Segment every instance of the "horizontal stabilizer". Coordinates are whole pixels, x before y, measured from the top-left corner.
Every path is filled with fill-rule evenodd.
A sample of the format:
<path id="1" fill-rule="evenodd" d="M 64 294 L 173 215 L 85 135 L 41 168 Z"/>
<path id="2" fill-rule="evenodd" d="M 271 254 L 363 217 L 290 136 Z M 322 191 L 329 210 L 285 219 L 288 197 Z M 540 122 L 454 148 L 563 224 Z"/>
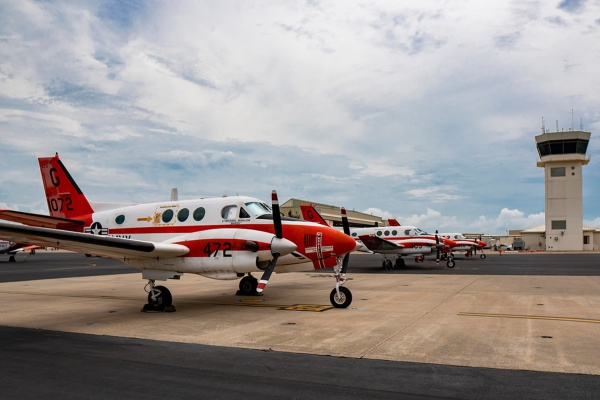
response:
<path id="1" fill-rule="evenodd" d="M 91 254 L 113 258 L 149 259 L 178 257 L 186 254 L 190 251 L 186 246 L 175 244 L 145 241 L 84 233 L 39 227 L 34 227 L 0 222 L 0 237 L 16 242 L 45 247 L 53 247 L 87 254 Z"/>
<path id="2" fill-rule="evenodd" d="M 404 246 L 384 239 L 374 235 L 361 235 L 359 237 L 362 242 L 369 250 L 374 251 L 379 251 L 396 250 L 404 248 Z"/>
<path id="3" fill-rule="evenodd" d="M 44 215 L 11 210 L 0 210 L 0 219 L 21 223 L 29 226 L 33 226 L 50 228 L 72 230 L 76 230 L 84 225 L 84 221 Z"/>

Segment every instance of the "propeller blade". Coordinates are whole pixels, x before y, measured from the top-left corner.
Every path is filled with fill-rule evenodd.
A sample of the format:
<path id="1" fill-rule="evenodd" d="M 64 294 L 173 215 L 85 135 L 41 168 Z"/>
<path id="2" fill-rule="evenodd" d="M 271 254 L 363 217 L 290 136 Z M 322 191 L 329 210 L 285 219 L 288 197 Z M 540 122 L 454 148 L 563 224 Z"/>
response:
<path id="1" fill-rule="evenodd" d="M 278 200 L 277 194 L 275 190 L 273 190 L 272 193 L 272 204 L 273 218 L 275 233 L 276 237 L 280 239 L 283 237 L 282 234 L 282 226 L 280 210 Z"/>
<path id="2" fill-rule="evenodd" d="M 342 220 L 344 233 L 349 236 L 351 235 L 350 230 L 349 224 L 346 211 L 344 207 L 342 207 L 341 210 Z"/>
<path id="3" fill-rule="evenodd" d="M 349 259 L 350 253 L 346 253 L 343 259 L 341 274 L 343 275 L 346 274 L 347 268 L 348 270 Z"/>
<path id="4" fill-rule="evenodd" d="M 440 249 L 439 243 L 440 245 L 440 240 L 438 235 L 438 231 L 437 229 L 435 233 L 436 245 L 436 263 L 440 264 L 439 263 L 440 259 L 440 252 L 439 247 Z"/>
<path id="5" fill-rule="evenodd" d="M 279 257 L 279 253 L 275 253 L 273 258 L 265 270 L 257 286 L 256 291 L 260 293 L 261 292 L 263 291 L 269 280 L 274 270 L 275 264 L 276 264 Z"/>

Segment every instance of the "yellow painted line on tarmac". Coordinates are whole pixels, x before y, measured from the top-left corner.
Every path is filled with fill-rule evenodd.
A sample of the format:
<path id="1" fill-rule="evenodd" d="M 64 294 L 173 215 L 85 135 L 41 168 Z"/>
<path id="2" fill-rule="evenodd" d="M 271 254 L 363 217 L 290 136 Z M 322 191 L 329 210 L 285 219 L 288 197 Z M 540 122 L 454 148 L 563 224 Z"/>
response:
<path id="1" fill-rule="evenodd" d="M 465 316 L 476 316 L 487 317 L 510 318 L 533 319 L 562 321 L 579 322 L 596 323 L 600 323 L 600 320 L 577 318 L 559 317 L 537 316 L 520 315 L 498 314 L 474 313 L 469 313 L 459 312 L 458 315 Z"/>
<path id="2" fill-rule="evenodd" d="M 178 300 L 177 303 L 198 304 L 220 305 L 227 306 L 263 307 L 264 308 L 275 308 L 280 310 L 303 311 L 322 312 L 333 308 L 333 306 L 304 304 L 283 305 L 267 304 L 259 304 L 260 300 L 249 300 L 242 300 L 238 303 L 214 302 L 204 301 Z M 148 301 L 144 298 L 123 297 L 113 296 L 89 295 L 76 295 L 56 293 L 22 292 L 24 291 L 0 291 L 0 294 L 16 294 L 38 296 L 49 296 L 60 297 L 81 298 L 100 299 L 123 300 Z"/>

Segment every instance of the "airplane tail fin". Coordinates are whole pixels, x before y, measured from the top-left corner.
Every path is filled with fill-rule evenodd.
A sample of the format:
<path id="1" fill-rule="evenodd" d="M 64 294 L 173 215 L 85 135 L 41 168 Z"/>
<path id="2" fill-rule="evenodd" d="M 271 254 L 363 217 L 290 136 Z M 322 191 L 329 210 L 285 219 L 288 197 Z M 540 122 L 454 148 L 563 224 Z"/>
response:
<path id="1" fill-rule="evenodd" d="M 329 226 L 329 225 L 322 217 L 312 205 L 302 205 L 300 206 L 303 217 L 304 220 L 321 224 L 322 225 L 330 227 Z"/>
<path id="2" fill-rule="evenodd" d="M 53 217 L 80 219 L 94 212 L 90 204 L 63 164 L 60 160 L 57 153 L 54 157 L 38 158 L 46 197 L 50 214 Z"/>
<path id="3" fill-rule="evenodd" d="M 387 220 L 389 221 L 388 222 L 389 226 L 401 226 L 396 219 L 391 218 Z"/>

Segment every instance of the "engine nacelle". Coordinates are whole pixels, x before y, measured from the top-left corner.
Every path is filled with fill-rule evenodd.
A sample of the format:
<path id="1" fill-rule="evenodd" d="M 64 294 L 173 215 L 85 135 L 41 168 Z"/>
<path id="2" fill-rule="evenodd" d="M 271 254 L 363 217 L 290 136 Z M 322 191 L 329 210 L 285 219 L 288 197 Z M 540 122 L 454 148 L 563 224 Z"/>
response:
<path id="1" fill-rule="evenodd" d="M 233 229 L 218 229 L 195 232 L 173 238 L 168 242 L 182 245 L 189 248 L 190 252 L 181 258 L 179 270 L 185 265 L 186 272 L 201 273 L 207 273 L 219 271 L 224 272 L 245 273 L 255 271 L 262 268 L 273 258 L 272 251 L 272 245 L 275 235 L 270 233 L 255 230 L 231 228 Z"/>

